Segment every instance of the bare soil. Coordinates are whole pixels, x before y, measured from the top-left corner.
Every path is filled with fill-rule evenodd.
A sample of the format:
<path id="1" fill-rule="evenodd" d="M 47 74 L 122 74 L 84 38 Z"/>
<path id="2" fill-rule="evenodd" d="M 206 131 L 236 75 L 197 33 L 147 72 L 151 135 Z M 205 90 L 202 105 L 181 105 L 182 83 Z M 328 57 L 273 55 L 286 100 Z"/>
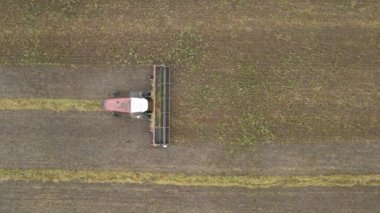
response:
<path id="1" fill-rule="evenodd" d="M 343 173 L 348 174 L 363 174 L 380 173 L 379 160 L 380 144 L 376 142 L 362 143 L 327 143 L 323 144 L 313 143 L 292 143 L 288 144 L 268 143 L 260 143 L 247 147 L 240 147 L 235 145 L 208 143 L 180 144 L 171 144 L 168 149 L 158 149 L 151 147 L 151 135 L 147 133 L 149 126 L 149 121 L 137 121 L 125 117 L 115 118 L 104 112 L 61 112 L 37 111 L 0 111 L 0 118 L 1 139 L 0 148 L 0 167 L 11 168 L 44 168 L 112 170 L 125 170 L 167 172 L 181 172 L 191 174 L 248 175 L 310 175 Z"/>
<path id="2" fill-rule="evenodd" d="M 118 170 L 128 169 L 139 171 L 180 172 L 192 174 L 261 175 L 312 175 L 338 173 L 365 174 L 380 172 L 379 159 L 380 144 L 375 141 L 355 141 L 340 143 L 333 141 L 327 141 L 323 143 L 259 143 L 249 146 L 237 146 L 232 144 L 208 143 L 179 143 L 176 134 L 172 135 L 173 146 L 165 150 L 151 148 L 151 135 L 147 134 L 150 122 L 134 120 L 125 117 L 115 118 L 104 112 L 63 112 L 41 111 L 0 111 L 1 139 L 0 148 L 0 166 L 8 168 L 44 168 Z M 97 68 L 82 66 L 75 68 L 71 67 L 57 68 L 44 68 L 40 66 L 26 67 L 5 67 L 0 68 L 0 97 L 5 98 L 17 97 L 28 98 L 42 97 L 47 98 L 82 98 L 99 100 L 99 104 L 115 88 L 122 88 L 127 91 L 136 89 L 149 89 L 150 85 L 146 77 L 151 73 L 151 67 L 135 67 L 117 68 L 107 67 Z"/>
<path id="3" fill-rule="evenodd" d="M 100 184 L 60 183 L 20 182 L 0 182 L 0 211 L 5 212 L 107 212 L 192 212 L 346 212 L 371 212 L 375 209 L 379 209 L 380 205 L 378 201 L 379 193 L 379 188 L 356 187 L 352 188 L 340 188 L 336 187 L 328 188 L 298 188 L 294 189 L 282 188 L 251 190 L 236 188 L 192 187 L 159 186 L 151 185 L 134 185 Z"/>
<path id="4" fill-rule="evenodd" d="M 76 99 L 103 100 L 108 97 L 112 91 L 117 90 L 124 92 L 133 91 L 142 91 L 151 89 L 150 83 L 148 79 L 152 73 L 153 66 L 130 66 L 127 68 L 118 68 L 107 66 L 61 66 L 59 67 L 55 66 L 51 67 L 38 65 L 32 66 L 0 66 L 0 92 L 1 98 L 71 98 Z"/>

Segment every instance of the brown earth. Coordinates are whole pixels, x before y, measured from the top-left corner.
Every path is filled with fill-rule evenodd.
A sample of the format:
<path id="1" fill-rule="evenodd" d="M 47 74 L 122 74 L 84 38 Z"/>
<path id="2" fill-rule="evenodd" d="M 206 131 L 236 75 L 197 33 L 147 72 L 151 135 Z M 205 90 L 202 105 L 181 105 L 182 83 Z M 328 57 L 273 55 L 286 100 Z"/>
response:
<path id="1" fill-rule="evenodd" d="M 0 152 L 0 167 L 11 168 L 44 168 L 118 170 L 129 169 L 139 171 L 180 172 L 192 174 L 265 175 L 311 175 L 340 173 L 361 174 L 380 173 L 379 158 L 380 144 L 375 141 L 358 141 L 342 143 L 331 141 L 324 143 L 259 143 L 249 146 L 242 147 L 231 144 L 209 143 L 176 143 L 179 139 L 174 135 L 172 136 L 173 146 L 166 150 L 154 149 L 150 145 L 151 136 L 146 132 L 150 126 L 148 122 L 129 119 L 127 117 L 115 118 L 104 112 L 63 112 L 41 111 L 6 111 L 0 111 L 0 131 L 1 135 Z M 0 68 L 0 98 L 20 97 L 25 98 L 87 98 L 102 101 L 113 88 L 122 88 L 126 91 L 136 89 L 149 89 L 149 82 L 146 78 L 149 74 L 151 67 L 130 67 L 121 69 L 80 67 L 76 68 L 43 68 L 36 66 L 14 68 L 4 67 Z"/>
<path id="2" fill-rule="evenodd" d="M 2 66 L 0 69 L 0 92 L 1 98 L 65 98 L 80 99 L 99 100 L 99 102 L 108 97 L 113 90 L 128 91 L 136 91 L 151 90 L 148 78 L 151 74 L 153 68 L 149 66 L 131 66 L 127 68 L 112 68 L 108 66 L 98 67 L 81 66 L 77 67 L 68 66 L 63 67 L 30 66 L 26 67 L 18 66 Z"/>
<path id="3" fill-rule="evenodd" d="M 378 200 L 379 195 L 379 188 L 356 187 L 352 188 L 341 188 L 337 187 L 327 188 L 312 187 L 308 188 L 278 188 L 251 190 L 236 188 L 190 187 L 143 185 L 94 184 L 22 182 L 0 182 L 0 211 L 5 212 L 123 212 L 241 212 L 353 212 L 372 212 L 380 207 Z"/>
<path id="4" fill-rule="evenodd" d="M 247 147 L 237 147 L 232 145 L 211 143 L 181 144 L 173 144 L 167 149 L 154 149 L 150 144 L 151 136 L 145 132 L 149 127 L 149 122 L 131 120 L 126 118 L 115 118 L 103 112 L 93 112 L 89 113 L 75 112 L 19 111 L 0 111 L 0 118 L 1 139 L 0 148 L 0 168 L 37 168 L 115 170 L 124 170 L 170 172 L 180 172 L 194 174 L 257 175 L 309 175 L 347 173 L 352 174 L 368 174 L 380 172 L 379 156 L 380 146 L 378 142 L 360 143 L 331 143 L 325 144 L 311 143 L 307 144 L 301 143 L 282 144 L 272 143 L 260 143 Z"/>

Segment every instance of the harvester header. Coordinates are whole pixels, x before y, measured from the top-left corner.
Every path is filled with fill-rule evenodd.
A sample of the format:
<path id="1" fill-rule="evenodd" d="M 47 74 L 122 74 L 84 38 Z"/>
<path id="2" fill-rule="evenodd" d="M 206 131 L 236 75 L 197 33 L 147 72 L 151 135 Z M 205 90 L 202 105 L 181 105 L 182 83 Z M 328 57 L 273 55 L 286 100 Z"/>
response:
<path id="1" fill-rule="evenodd" d="M 154 109 L 154 120 L 151 121 L 154 126 L 153 133 L 153 144 L 165 146 L 169 143 L 170 127 L 170 78 L 169 67 L 162 65 L 154 65 L 153 81 Z"/>
<path id="2" fill-rule="evenodd" d="M 169 67 L 164 65 L 153 65 L 153 72 L 151 76 L 152 88 L 150 91 L 129 91 L 128 95 L 124 95 L 119 91 L 112 92 L 112 97 L 103 101 L 103 106 L 104 110 L 110 112 L 112 115 L 117 116 L 121 114 L 129 114 L 131 118 L 142 119 L 146 119 L 150 121 L 150 128 L 149 130 L 152 134 L 152 142 L 154 146 L 168 147 L 170 136 L 170 76 Z"/>

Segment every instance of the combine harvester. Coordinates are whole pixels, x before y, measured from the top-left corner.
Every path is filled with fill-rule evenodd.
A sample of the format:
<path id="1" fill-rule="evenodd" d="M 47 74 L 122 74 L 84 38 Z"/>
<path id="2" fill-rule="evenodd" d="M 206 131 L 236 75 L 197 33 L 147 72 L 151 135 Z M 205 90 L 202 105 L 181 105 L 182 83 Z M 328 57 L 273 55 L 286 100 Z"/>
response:
<path id="1" fill-rule="evenodd" d="M 152 141 L 154 146 L 158 146 L 167 147 L 169 143 L 170 133 L 169 127 L 170 115 L 170 80 L 169 67 L 164 65 L 153 65 L 152 86 L 152 91 L 130 91 L 124 98 L 119 91 L 114 91 L 112 94 L 112 98 L 104 100 L 103 105 L 104 110 L 111 113 L 112 115 L 117 116 L 120 114 L 129 114 L 132 118 L 139 119 L 148 119 L 151 123 L 149 131 L 152 133 L 153 139 Z"/>

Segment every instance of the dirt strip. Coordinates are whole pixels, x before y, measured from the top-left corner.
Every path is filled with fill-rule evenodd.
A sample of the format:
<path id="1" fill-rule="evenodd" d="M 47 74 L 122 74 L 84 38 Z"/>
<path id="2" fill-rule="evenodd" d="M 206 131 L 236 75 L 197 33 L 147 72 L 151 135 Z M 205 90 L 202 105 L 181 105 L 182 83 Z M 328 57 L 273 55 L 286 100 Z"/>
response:
<path id="1" fill-rule="evenodd" d="M 346 174 L 373 174 L 380 173 L 380 155 L 380 144 L 375 141 L 343 143 L 293 143 L 289 144 L 269 143 L 258 143 L 251 146 L 243 147 L 214 143 L 198 143 L 188 144 L 174 143 L 167 149 L 157 149 L 150 146 L 151 136 L 145 132 L 149 126 L 148 122 L 132 120 L 127 118 L 115 118 L 103 112 L 65 112 L 37 111 L 0 111 L 0 168 L 51 168 L 70 169 L 121 170 L 125 169 L 140 171 L 178 172 L 200 174 L 260 175 L 317 175 L 341 173 Z"/>
<path id="2" fill-rule="evenodd" d="M 152 73 L 152 67 L 148 66 L 130 66 L 127 68 L 112 68 L 105 66 L 94 67 L 82 66 L 63 66 L 59 67 L 39 66 L 38 65 L 25 67 L 19 66 L 0 66 L 0 98 L 72 98 L 95 99 L 104 99 L 111 92 L 116 89 L 123 91 L 128 91 L 133 90 L 137 91 L 142 90 L 149 90 L 151 86 L 148 78 Z"/>
<path id="3" fill-rule="evenodd" d="M 12 181 L 0 183 L 0 211 L 5 212 L 107 212 L 183 212 L 332 212 L 370 212 L 380 208 L 378 200 L 380 189 L 376 187 L 369 188 L 365 187 L 341 188 L 340 187 L 324 188 L 311 187 L 307 188 L 283 188 L 261 189 L 254 190 L 235 188 L 193 187 L 160 186 L 152 185 L 138 185 L 100 184 L 64 183 L 51 183 Z"/>

